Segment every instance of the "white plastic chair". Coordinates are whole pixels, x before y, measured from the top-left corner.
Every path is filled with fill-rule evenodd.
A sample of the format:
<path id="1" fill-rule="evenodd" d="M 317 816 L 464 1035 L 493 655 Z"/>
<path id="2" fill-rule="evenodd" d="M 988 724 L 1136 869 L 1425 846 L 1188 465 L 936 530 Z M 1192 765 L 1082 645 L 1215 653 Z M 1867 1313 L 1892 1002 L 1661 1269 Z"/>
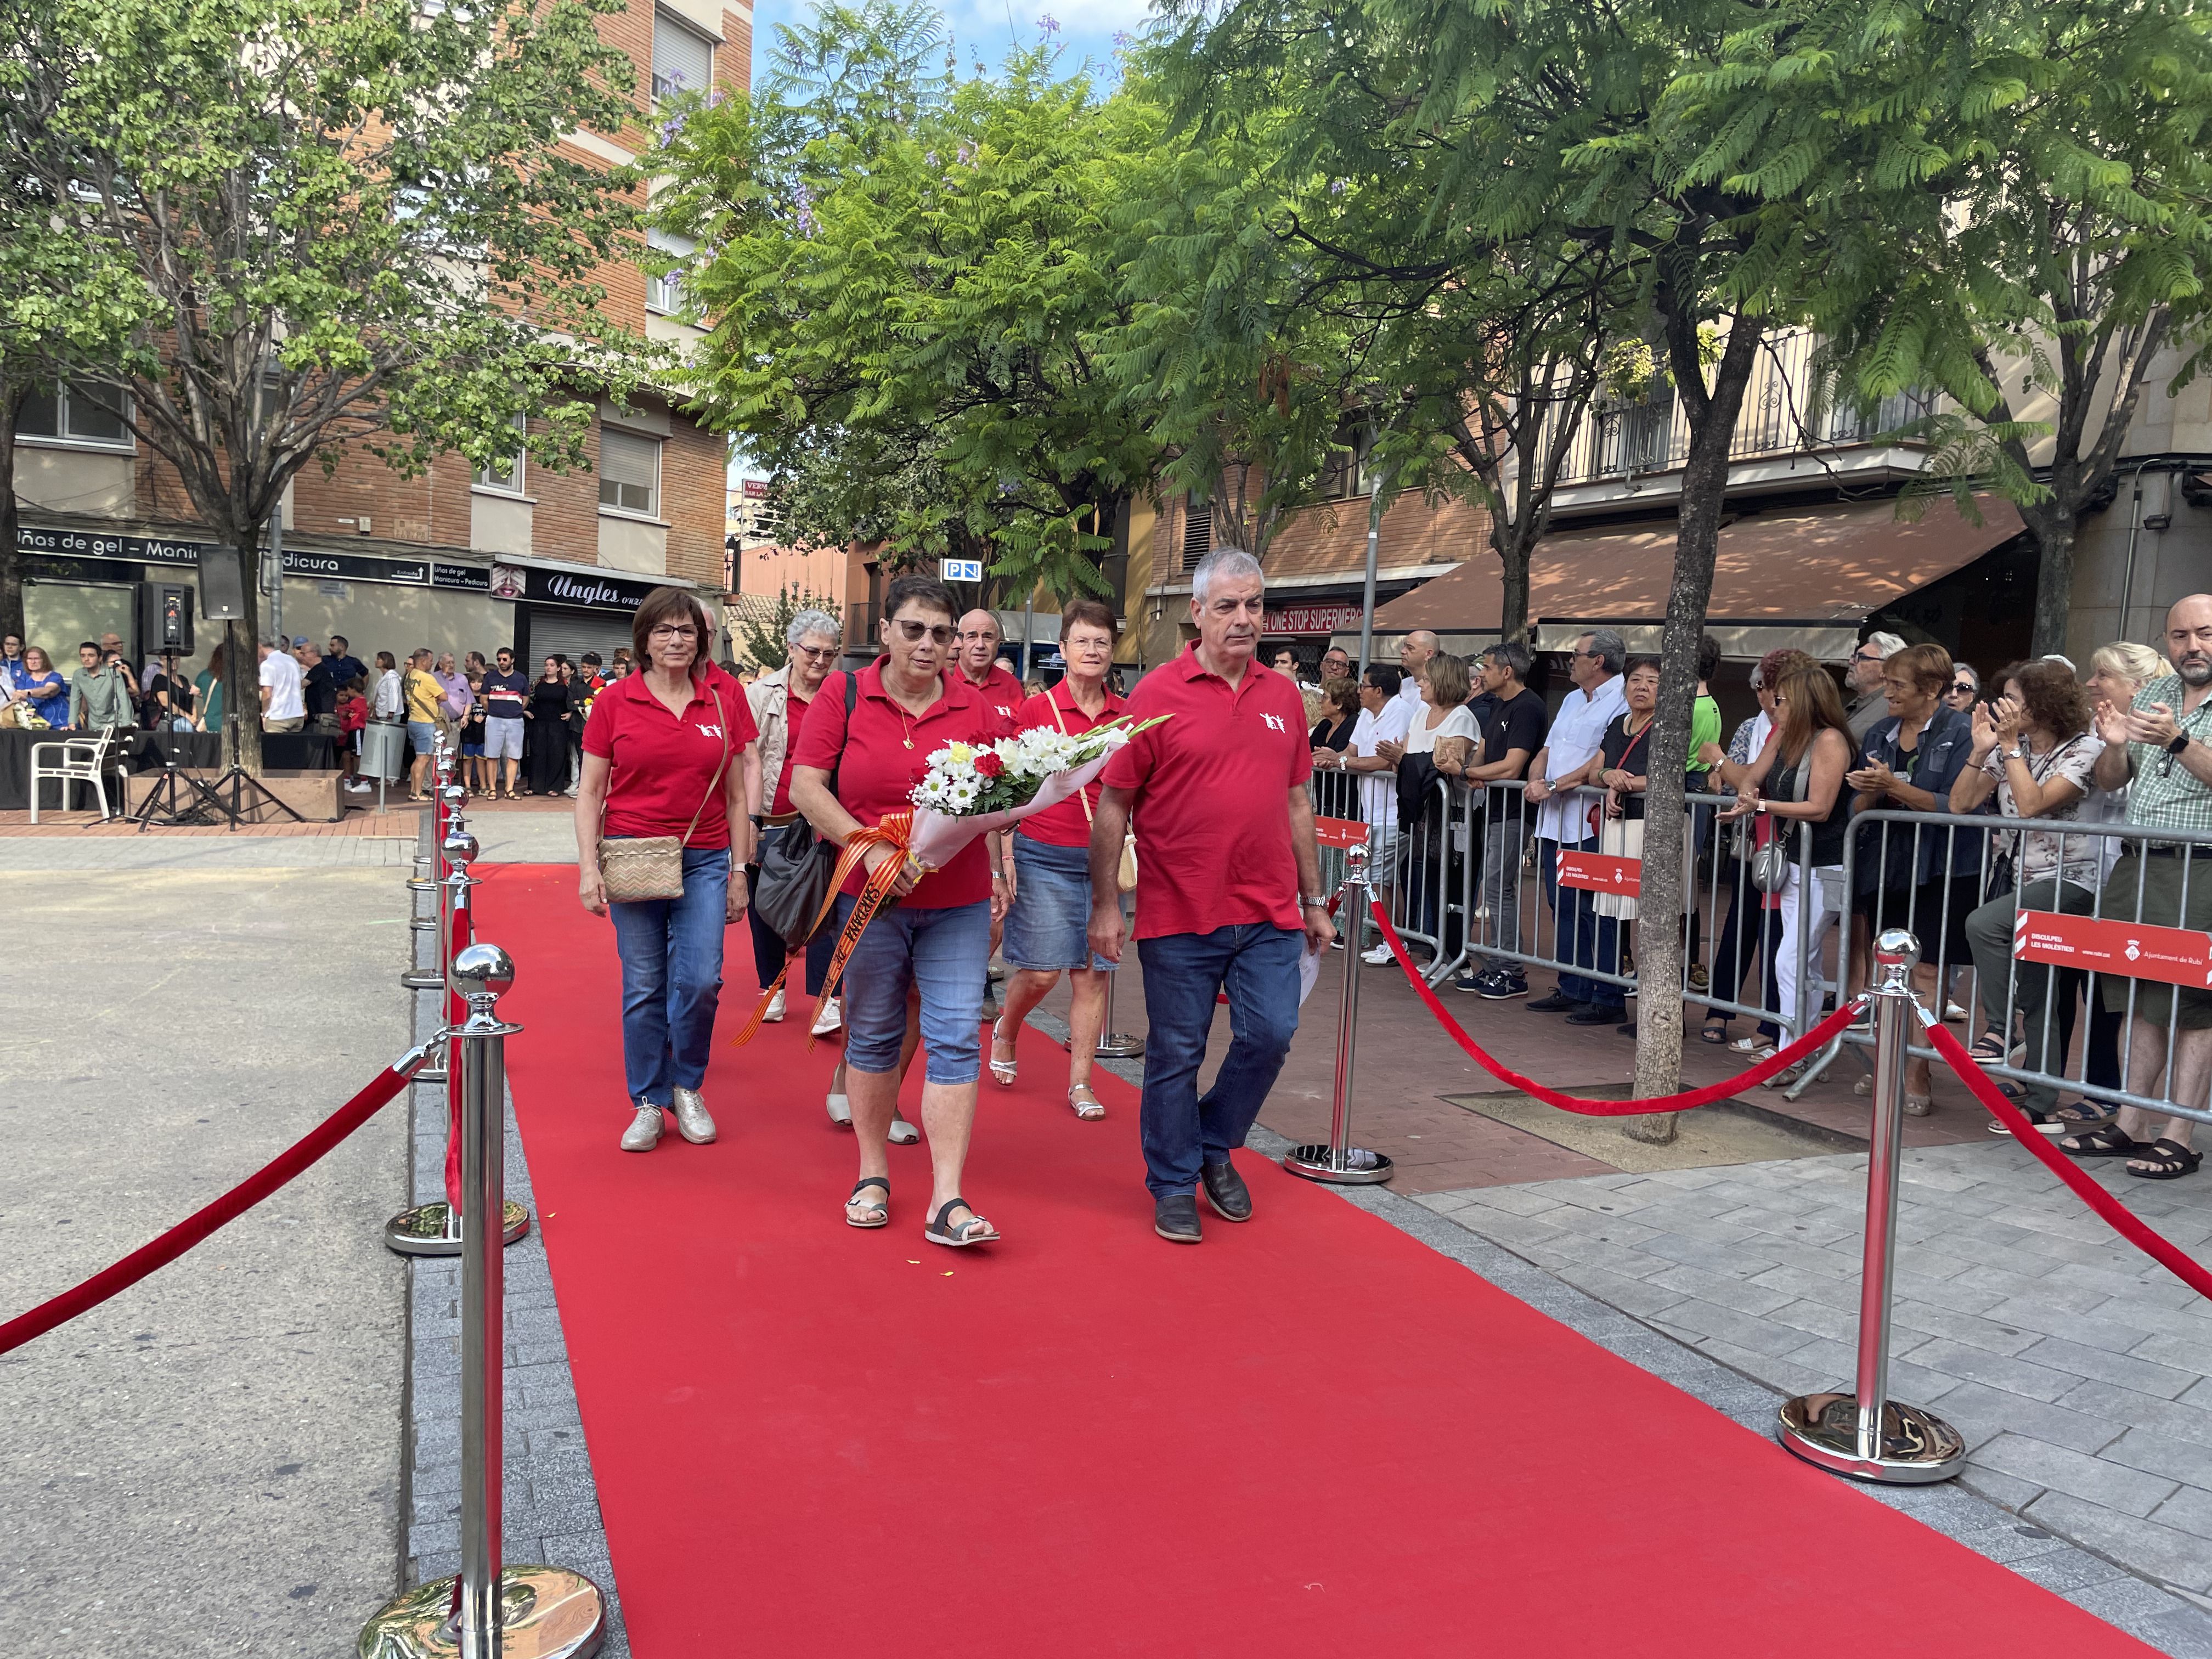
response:
<path id="1" fill-rule="evenodd" d="M 39 821 L 40 784 L 46 780 L 58 780 L 62 785 L 62 811 L 70 811 L 74 784 L 88 781 L 95 789 L 103 823 L 111 817 L 104 778 L 109 771 L 121 775 L 126 769 L 119 755 L 112 755 L 116 729 L 112 726 L 101 728 L 96 737 L 71 738 L 33 745 L 30 780 L 30 822 L 35 825 Z M 41 757 L 55 753 L 61 757 L 58 764 L 47 764 Z M 120 799 L 127 805 L 127 794 Z"/>

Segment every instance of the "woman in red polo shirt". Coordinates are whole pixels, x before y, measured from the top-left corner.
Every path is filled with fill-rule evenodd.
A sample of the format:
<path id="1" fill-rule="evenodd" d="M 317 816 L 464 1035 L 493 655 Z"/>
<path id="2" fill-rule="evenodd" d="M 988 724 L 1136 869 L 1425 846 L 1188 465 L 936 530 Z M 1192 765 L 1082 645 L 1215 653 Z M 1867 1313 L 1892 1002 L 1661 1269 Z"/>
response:
<path id="1" fill-rule="evenodd" d="M 1101 1119 L 1105 1110 L 1087 1083 L 1103 1023 L 1108 974 L 1115 964 L 1090 951 L 1087 936 L 1091 896 L 1088 854 L 1091 826 L 1102 784 L 1095 781 L 1073 798 L 1020 821 L 1014 836 L 1015 893 L 1005 929 L 1004 957 L 1017 971 L 1008 981 L 1003 1014 L 993 1028 L 990 1069 L 995 1081 L 1011 1086 L 1018 1076 L 1013 1035 L 1066 970 L 1072 986 L 1068 1104 L 1080 1119 Z M 1103 602 L 1083 599 L 1065 608 L 1059 636 L 1067 672 L 1058 686 L 1024 702 L 1018 715 L 1019 728 L 1047 726 L 1079 735 L 1126 713 L 1127 704 L 1106 688 L 1115 633 L 1114 614 Z"/>
<path id="2" fill-rule="evenodd" d="M 582 739 L 584 759 L 575 810 L 581 902 L 594 915 L 611 913 L 623 970 L 623 1030 L 626 1090 L 635 1115 L 620 1139 L 623 1151 L 650 1152 L 662 1135 L 664 1109 L 673 1109 L 682 1138 L 696 1145 L 712 1142 L 717 1131 L 702 1097 L 720 985 L 725 930 L 748 906 L 744 868 L 750 857 L 750 802 L 759 796 L 760 772 L 753 720 L 742 687 L 706 656 L 711 625 L 702 604 L 689 591 L 663 586 L 646 597 L 633 623 L 633 644 L 645 671 L 610 685 L 595 698 Z M 609 903 L 600 867 L 601 839 L 682 837 L 683 895 L 680 898 Z"/>
<path id="3" fill-rule="evenodd" d="M 993 1241 L 999 1233 L 961 1197 L 961 1176 L 973 1119 L 981 1061 L 979 1030 L 992 921 L 1004 912 L 1007 897 L 995 835 L 975 839 L 943 869 L 923 875 L 909 866 L 892 887 L 899 901 L 877 912 L 850 955 L 842 983 L 848 1091 L 859 1150 L 860 1176 L 844 1212 L 848 1225 L 881 1228 L 890 1220 L 886 1138 L 892 1121 L 909 986 L 919 987 L 921 1037 L 928 1055 L 921 1109 L 932 1156 L 933 1184 L 926 1237 L 957 1248 Z M 1004 721 L 961 677 L 945 675 L 955 638 L 953 597 L 940 582 L 908 575 L 890 585 L 879 629 L 886 657 L 859 673 L 848 723 L 843 675 L 830 676 L 809 708 L 792 770 L 791 800 L 823 837 L 841 846 L 857 830 L 909 806 L 911 788 L 926 774 L 929 754 L 950 743 L 988 741 L 1005 732 Z M 842 929 L 865 878 L 856 870 L 840 899 L 836 923 Z M 864 854 L 868 872 L 902 854 L 877 845 Z"/>

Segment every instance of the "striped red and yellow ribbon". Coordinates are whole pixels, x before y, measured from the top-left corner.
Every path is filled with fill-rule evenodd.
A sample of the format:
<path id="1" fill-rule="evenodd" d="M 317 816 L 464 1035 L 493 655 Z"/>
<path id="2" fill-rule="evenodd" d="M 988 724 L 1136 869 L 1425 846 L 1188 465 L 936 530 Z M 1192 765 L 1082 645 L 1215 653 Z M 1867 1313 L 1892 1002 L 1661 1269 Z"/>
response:
<path id="1" fill-rule="evenodd" d="M 867 878 L 839 939 L 820 996 L 824 1000 L 834 996 L 846 964 L 862 933 L 887 898 L 902 872 L 913 862 L 908 850 L 914 818 L 910 811 L 889 814 L 875 826 L 864 826 L 848 836 L 832 875 L 827 896 L 809 935 L 817 930 L 831 912 L 846 881 L 872 847 L 881 845 L 896 848 L 902 856 L 885 860 Z M 804 951 L 789 952 L 774 982 L 763 991 L 753 1013 L 732 1041 L 733 1047 L 749 1042 L 764 1023 L 765 1012 L 782 986 L 793 962 L 803 960 Z M 817 1039 L 810 1035 L 809 1049 Z"/>

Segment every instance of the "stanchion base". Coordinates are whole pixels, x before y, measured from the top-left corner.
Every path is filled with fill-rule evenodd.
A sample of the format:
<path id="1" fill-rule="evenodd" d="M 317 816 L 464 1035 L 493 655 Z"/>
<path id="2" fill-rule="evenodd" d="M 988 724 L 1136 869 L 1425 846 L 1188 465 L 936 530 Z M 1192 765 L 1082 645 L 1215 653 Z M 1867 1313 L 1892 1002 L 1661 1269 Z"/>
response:
<path id="1" fill-rule="evenodd" d="M 445 1200 L 439 1200 L 400 1212 L 387 1223 L 385 1237 L 387 1246 L 399 1254 L 417 1256 L 457 1256 L 462 1252 L 460 1229 Z M 513 1245 L 528 1232 L 531 1218 L 528 1208 L 518 1201 L 507 1200 L 504 1206 L 503 1245 Z"/>
<path id="2" fill-rule="evenodd" d="M 1871 1460 L 1860 1455 L 1857 1431 L 1859 1413 L 1856 1395 L 1845 1393 L 1823 1393 L 1791 1399 L 1780 1407 L 1778 1434 L 1783 1447 L 1801 1458 L 1832 1472 L 1870 1483 L 1906 1485 L 1931 1484 L 1963 1473 L 1966 1451 L 1963 1438 L 1950 1425 L 1922 1408 L 1891 1401 L 1884 1409 L 1881 1453 Z"/>
<path id="3" fill-rule="evenodd" d="M 605 1602 L 597 1586 L 580 1574 L 557 1567 L 526 1565 L 505 1566 L 501 1577 L 500 1650 L 505 1659 L 590 1659 L 600 1648 L 605 1632 Z M 453 1659 L 462 1652 L 459 1632 L 451 1613 L 457 1579 L 448 1577 L 420 1585 L 387 1604 L 363 1626 L 357 1645 L 358 1659 Z"/>
<path id="4" fill-rule="evenodd" d="M 1102 1059 L 1132 1059 L 1140 1057 L 1145 1050 L 1145 1037 L 1139 1035 L 1122 1033 L 1105 1033 L 1099 1038 L 1095 1057 Z"/>
<path id="5" fill-rule="evenodd" d="M 1360 1148 L 1349 1148 L 1340 1156 L 1331 1146 L 1316 1144 L 1295 1146 L 1284 1155 L 1281 1166 L 1289 1173 L 1311 1180 L 1335 1184 L 1376 1184 L 1389 1181 L 1395 1170 L 1390 1158 Z"/>

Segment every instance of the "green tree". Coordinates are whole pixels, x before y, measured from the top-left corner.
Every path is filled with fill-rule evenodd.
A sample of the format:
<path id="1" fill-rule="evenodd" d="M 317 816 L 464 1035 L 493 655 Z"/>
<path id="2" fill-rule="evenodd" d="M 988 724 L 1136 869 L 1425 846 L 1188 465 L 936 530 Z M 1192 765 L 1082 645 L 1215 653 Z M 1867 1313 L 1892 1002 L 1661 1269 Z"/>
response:
<path id="1" fill-rule="evenodd" d="M 647 164 L 674 181 L 654 203 L 662 222 L 708 248 L 689 277 L 690 295 L 713 325 L 688 379 L 702 417 L 742 437 L 755 459 L 780 473 L 799 450 L 864 454 L 875 441 L 942 480 L 943 492 L 892 510 L 888 540 L 906 556 L 988 547 L 994 573 L 1018 591 L 1039 578 L 1060 594 L 1102 589 L 1097 562 L 1110 543 L 1088 528 L 1098 511 L 1151 476 L 1158 449 L 1140 415 L 1121 410 L 1093 354 L 1094 337 L 1124 310 L 1101 249 L 1113 209 L 1158 132 L 1158 111 L 1127 97 L 1098 98 L 1087 75 L 1057 77 L 1049 46 L 1013 52 L 1000 77 L 952 84 L 920 73 L 935 27 L 929 16 L 876 3 L 854 12 L 832 8 L 805 29 L 781 28 L 775 72 L 754 95 L 692 110 Z M 787 66 L 829 60 L 842 65 L 842 81 L 803 81 Z"/>
<path id="2" fill-rule="evenodd" d="M 802 611 L 815 610 L 836 617 L 838 611 L 835 601 L 791 583 L 779 588 L 771 609 L 761 615 L 744 608 L 733 613 L 737 638 L 732 643 L 742 645 L 744 656 L 765 672 L 781 669 L 790 659 L 787 632 L 793 618 Z"/>
<path id="3" fill-rule="evenodd" d="M 111 361 L 74 364 L 72 378 L 118 404 L 137 440 L 175 468 L 201 520 L 246 556 L 248 617 L 229 627 L 228 707 L 252 711 L 260 534 L 293 477 L 355 446 L 406 473 L 449 449 L 483 465 L 513 453 L 517 421 L 530 416 L 532 458 L 555 469 L 582 463 L 595 398 L 626 394 L 645 362 L 640 344 L 606 325 L 594 270 L 623 250 L 640 173 L 573 160 L 555 148 L 580 128 L 616 134 L 635 119 L 629 58 L 601 41 L 595 23 L 617 0 L 555 0 L 538 7 L 426 6 L 411 0 L 58 0 L 46 27 L 67 54 L 68 78 L 40 129 L 10 129 L 9 170 L 38 181 L 70 235 L 118 251 L 145 300 L 145 317 Z M 258 768 L 259 727 L 241 721 L 240 759 Z"/>
<path id="4" fill-rule="evenodd" d="M 1303 74 L 1306 85 L 1354 81 L 1388 91 L 1331 125 L 1316 125 L 1304 151 L 1349 195 L 1379 172 L 1346 161 L 1383 143 L 1419 167 L 1427 218 L 1464 243 L 1455 266 L 1473 304 L 1515 287 L 1486 282 L 1486 267 L 1533 276 L 1573 248 L 1603 249 L 1627 289 L 1620 318 L 1630 337 L 1648 340 L 1673 383 L 1690 433 L 1662 647 L 1661 708 L 1650 746 L 1648 815 L 1662 824 L 1680 817 L 1697 650 L 1708 602 L 1734 433 L 1765 331 L 1823 317 L 1864 294 L 1868 261 L 1857 244 L 1885 234 L 1864 197 L 1887 165 L 1893 124 L 1880 100 L 1886 40 L 1858 9 L 1827 0 L 1788 0 L 1752 14 L 1724 0 L 1536 0 L 1512 8 L 1466 8 L 1449 0 L 1246 0 L 1209 13 L 1190 0 L 1172 51 L 1202 72 L 1186 78 L 1177 110 L 1204 130 L 1275 99 L 1270 81 L 1310 52 L 1328 54 L 1329 75 Z M 1642 998 L 1635 1084 L 1640 1095 L 1671 1093 L 1680 1074 L 1680 1005 L 1670 994 Z M 1664 919 L 1680 914 L 1683 878 L 1679 837 L 1659 834 L 1647 842 L 1642 872 L 1643 914 Z M 1680 939 L 1672 925 L 1638 927 L 1638 971 L 1647 986 L 1680 982 Z M 1655 1117 L 1631 1129 L 1654 1139 L 1671 1137 L 1672 1121 Z"/>
<path id="5" fill-rule="evenodd" d="M 0 489 L 0 632 L 25 633 L 17 499 L 14 491 L 17 427 L 24 403 L 33 392 L 52 392 L 76 363 L 112 362 L 133 329 L 148 320 L 151 303 L 112 239 L 76 234 L 58 220 L 51 180 L 19 170 L 0 177 L 0 481 L 9 486 Z M 66 49 L 50 35 L 46 7 L 0 2 L 0 154 L 21 154 L 45 140 L 70 78 Z"/>
<path id="6" fill-rule="evenodd" d="M 1976 484 L 1990 486 L 2015 504 L 2039 552 L 2032 653 L 2065 651 L 2079 522 L 2112 491 L 2124 441 L 2162 351 L 2179 352 L 2174 391 L 2197 374 L 2204 354 L 2207 277 L 2212 271 L 2212 161 L 2204 139 L 2212 112 L 2212 46 L 2201 11 L 2178 0 L 2072 0 L 2033 4 L 2014 2 L 1972 10 L 1962 29 L 1944 12 L 1904 8 L 1883 14 L 1898 32 L 1896 101 L 1905 111 L 1917 192 L 1899 192 L 1892 210 L 1906 216 L 1884 281 L 1834 331 L 1846 399 L 1870 410 L 1886 398 L 1939 390 L 1952 401 L 1911 428 L 1934 441 L 1936 471 L 1966 507 Z"/>

